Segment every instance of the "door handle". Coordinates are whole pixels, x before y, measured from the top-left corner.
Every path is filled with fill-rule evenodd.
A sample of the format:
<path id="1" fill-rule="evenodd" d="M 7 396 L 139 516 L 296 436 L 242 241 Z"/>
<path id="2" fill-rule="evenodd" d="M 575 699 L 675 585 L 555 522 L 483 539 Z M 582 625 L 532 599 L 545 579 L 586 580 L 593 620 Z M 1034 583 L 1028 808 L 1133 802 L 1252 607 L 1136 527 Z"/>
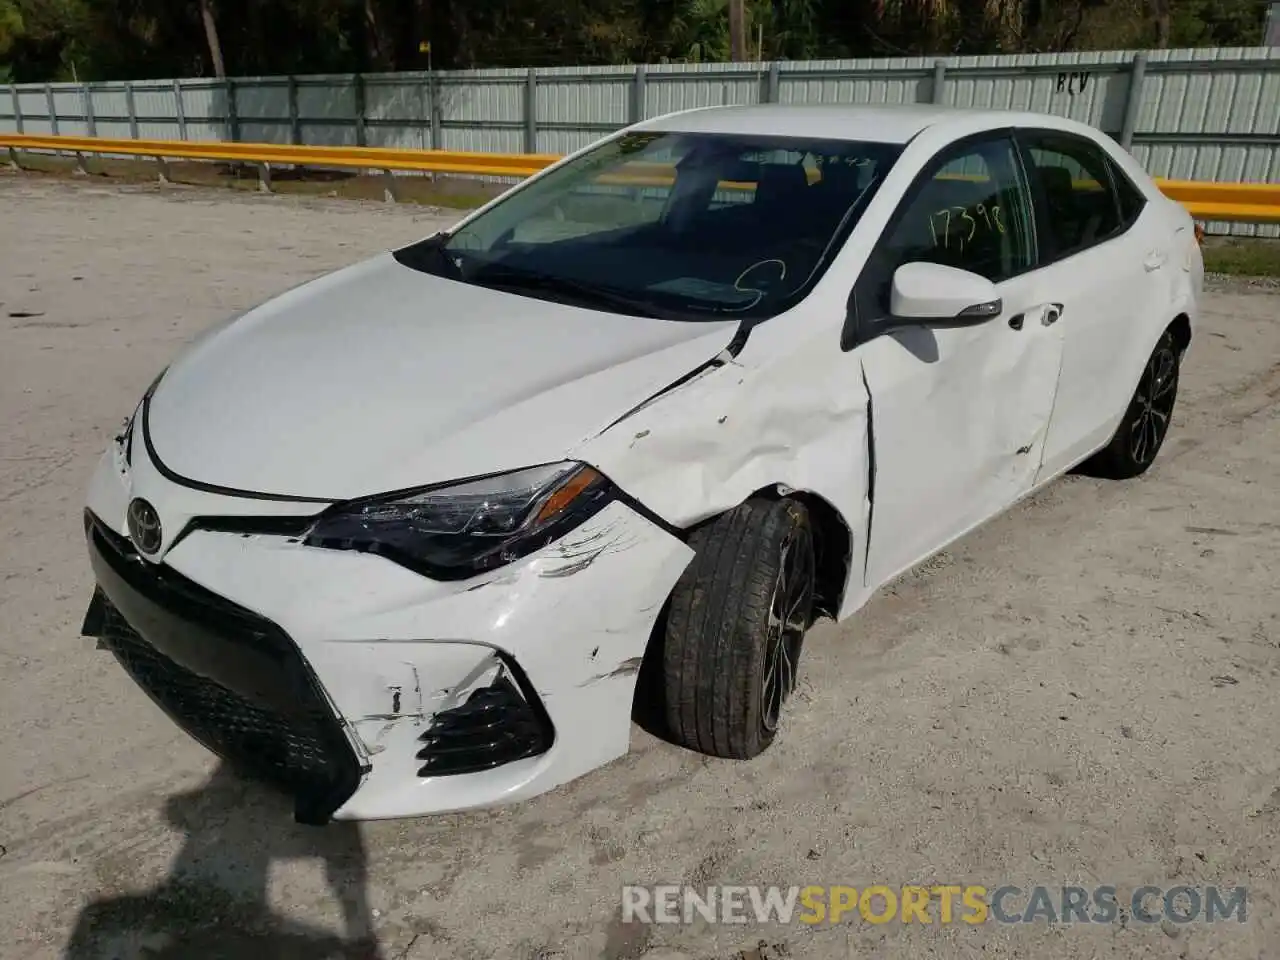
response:
<path id="1" fill-rule="evenodd" d="M 1052 303 L 1047 306 L 1043 319 L 1043 326 L 1051 326 L 1061 317 L 1066 307 L 1060 303 Z"/>

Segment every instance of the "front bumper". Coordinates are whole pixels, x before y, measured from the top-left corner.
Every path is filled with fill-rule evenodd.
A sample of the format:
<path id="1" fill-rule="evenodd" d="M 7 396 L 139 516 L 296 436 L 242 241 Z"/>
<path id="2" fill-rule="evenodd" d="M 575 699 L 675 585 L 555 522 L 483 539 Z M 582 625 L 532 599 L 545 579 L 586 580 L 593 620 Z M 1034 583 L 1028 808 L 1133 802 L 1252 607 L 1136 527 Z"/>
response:
<path id="1" fill-rule="evenodd" d="M 81 632 L 99 638 L 132 677 L 160 707 L 202 744 L 257 778 L 275 784 L 295 796 L 297 820 L 322 824 L 354 794 L 368 765 L 362 764 L 317 680 L 287 635 L 271 622 L 208 591 L 169 568 L 144 564 L 128 541 L 91 515 L 86 518 L 86 534 L 97 585 Z"/>
<path id="2" fill-rule="evenodd" d="M 198 496 L 156 473 L 136 449 L 131 470 L 108 452 L 90 485 L 88 539 L 98 585 L 84 631 L 100 637 L 142 687 L 192 735 L 244 772 L 282 787 L 295 797 L 298 818 L 309 822 L 410 816 L 496 805 L 532 797 L 590 771 L 627 752 L 637 671 L 663 603 L 693 553 L 685 543 L 617 501 L 561 540 L 500 570 L 461 582 L 433 582 L 377 556 L 307 547 L 288 536 L 195 529 L 170 545 L 157 564 L 137 557 L 125 537 L 125 506 L 132 496 L 146 496 L 166 523 L 184 523 L 202 511 Z M 249 512 L 211 494 L 207 506 L 223 516 Z"/>

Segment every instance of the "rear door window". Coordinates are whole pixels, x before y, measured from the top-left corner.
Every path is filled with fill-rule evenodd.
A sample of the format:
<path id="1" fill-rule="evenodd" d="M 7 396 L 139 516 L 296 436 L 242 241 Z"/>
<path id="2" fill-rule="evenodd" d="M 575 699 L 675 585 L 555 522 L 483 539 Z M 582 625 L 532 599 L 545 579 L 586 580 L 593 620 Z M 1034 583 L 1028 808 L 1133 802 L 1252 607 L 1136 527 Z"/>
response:
<path id="1" fill-rule="evenodd" d="M 1111 239 L 1121 233 L 1126 225 L 1113 181 L 1110 161 L 1101 147 L 1085 139 L 1065 134 L 1046 132 L 1023 135 L 1029 172 L 1035 183 L 1049 259 L 1061 259 Z"/>

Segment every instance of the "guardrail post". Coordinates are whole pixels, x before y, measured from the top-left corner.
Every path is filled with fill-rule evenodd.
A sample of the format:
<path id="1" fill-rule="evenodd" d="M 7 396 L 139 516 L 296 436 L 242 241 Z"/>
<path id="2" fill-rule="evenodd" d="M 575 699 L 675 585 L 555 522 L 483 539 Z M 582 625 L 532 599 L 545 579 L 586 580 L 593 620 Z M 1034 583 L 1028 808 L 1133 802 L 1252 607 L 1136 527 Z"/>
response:
<path id="1" fill-rule="evenodd" d="M 944 104 L 946 92 L 945 86 L 946 80 L 946 60 L 938 59 L 934 64 L 932 80 L 931 94 L 932 104 Z"/>
<path id="2" fill-rule="evenodd" d="M 21 171 L 22 169 L 18 159 L 18 155 L 17 151 L 14 147 L 10 146 L 7 151 L 8 153 L 8 162 L 10 167 L 15 171 Z"/>
<path id="3" fill-rule="evenodd" d="M 765 98 L 765 102 L 770 103 L 776 103 L 780 102 L 780 64 L 776 61 L 770 63 L 766 79 Z"/>
<path id="4" fill-rule="evenodd" d="M 54 93 L 51 84 L 46 83 L 45 88 L 47 104 L 48 118 L 51 128 L 52 135 L 59 136 L 60 132 Z"/>
<path id="5" fill-rule="evenodd" d="M 645 64 L 636 64 L 632 85 L 629 112 L 629 122 L 635 124 L 645 119 L 647 110 L 647 72 Z"/>
<path id="6" fill-rule="evenodd" d="M 158 173 L 158 181 L 160 185 L 167 185 L 171 182 L 170 177 L 168 164 L 166 158 L 162 156 L 155 157 Z"/>
<path id="7" fill-rule="evenodd" d="M 537 77 L 536 68 L 531 67 L 527 70 L 524 92 L 524 152 L 529 153 L 537 153 Z"/>
<path id="8" fill-rule="evenodd" d="M 1131 149 L 1141 106 L 1147 61 L 1146 55 L 1140 52 L 1135 54 L 1132 62 L 1126 100 L 1125 111 L 1120 138 L 1121 145 L 1127 150 Z"/>
<path id="9" fill-rule="evenodd" d="M 188 135 L 184 102 L 184 92 L 180 80 L 176 79 L 173 82 L 173 86 L 175 98 L 176 116 L 179 129 L 179 136 L 182 141 L 187 141 Z"/>
<path id="10" fill-rule="evenodd" d="M 383 171 L 384 195 L 385 202 L 394 204 L 398 202 L 399 193 L 398 189 L 397 178 L 393 170 L 388 169 Z"/>
<path id="11" fill-rule="evenodd" d="M 259 184 L 259 191 L 265 193 L 272 193 L 271 170 L 269 162 L 261 162 L 257 164 Z"/>
<path id="12" fill-rule="evenodd" d="M 139 138 L 139 128 L 136 110 L 135 95 L 132 82 L 125 81 L 125 91 L 127 112 L 130 130 L 130 138 L 135 140 Z"/>
<path id="13" fill-rule="evenodd" d="M 356 136 L 357 146 L 362 147 L 367 146 L 366 113 L 366 88 L 364 75 L 357 73 L 353 75 L 356 122 Z"/>
<path id="14" fill-rule="evenodd" d="M 290 74 L 287 78 L 288 116 L 290 127 L 290 142 L 296 146 L 302 143 L 299 109 L 299 94 L 297 77 Z"/>
<path id="15" fill-rule="evenodd" d="M 232 142 L 238 142 L 240 138 L 240 126 L 236 101 L 236 81 L 231 78 L 226 78 L 223 85 L 226 99 L 226 136 Z"/>
<path id="16" fill-rule="evenodd" d="M 20 134 L 24 133 L 24 122 L 22 113 L 20 96 L 16 85 L 11 84 L 10 88 L 16 132 Z"/>

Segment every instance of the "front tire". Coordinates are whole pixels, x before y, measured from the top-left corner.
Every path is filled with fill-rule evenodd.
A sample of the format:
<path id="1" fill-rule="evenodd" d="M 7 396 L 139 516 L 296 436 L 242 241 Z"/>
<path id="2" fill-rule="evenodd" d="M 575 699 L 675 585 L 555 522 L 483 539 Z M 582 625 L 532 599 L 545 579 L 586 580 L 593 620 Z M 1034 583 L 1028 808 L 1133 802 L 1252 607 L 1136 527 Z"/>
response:
<path id="1" fill-rule="evenodd" d="M 748 760 L 766 750 L 776 735 L 783 704 L 794 688 L 803 638 L 812 618 L 816 565 L 813 533 L 807 509 L 797 501 L 751 499 L 724 514 L 692 535 L 690 543 L 697 553 L 673 590 L 666 624 L 663 663 L 667 724 L 674 739 L 686 747 L 717 757 Z"/>
<path id="2" fill-rule="evenodd" d="M 1172 332 L 1166 331 L 1160 339 L 1147 362 L 1132 399 L 1116 432 L 1108 446 L 1086 463 L 1086 471 L 1093 475 L 1110 479 L 1128 479 L 1144 474 L 1154 461 L 1167 435 L 1177 395 L 1180 357 Z"/>

